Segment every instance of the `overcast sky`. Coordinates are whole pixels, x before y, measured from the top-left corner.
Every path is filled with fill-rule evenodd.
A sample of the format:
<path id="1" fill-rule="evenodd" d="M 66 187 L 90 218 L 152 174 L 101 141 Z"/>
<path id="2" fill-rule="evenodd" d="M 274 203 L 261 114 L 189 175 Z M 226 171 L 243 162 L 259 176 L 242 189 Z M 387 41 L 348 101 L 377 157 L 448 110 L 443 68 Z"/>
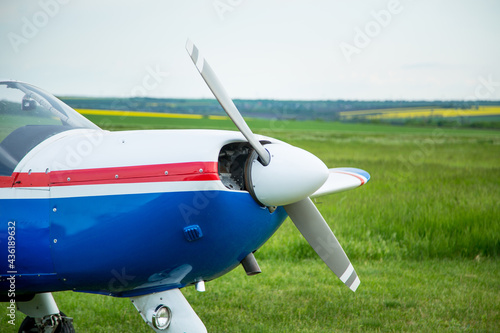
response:
<path id="1" fill-rule="evenodd" d="M 500 0 L 433 0 L 334 1 L 204 0 L 200 1 L 174 0 L 119 1 L 67 0 L 12 1 L 0 0 L 0 78 L 9 78 L 29 82 L 58 95 L 185 97 L 213 97 L 183 47 L 188 37 L 198 46 L 233 98 L 304 99 L 411 99 L 496 99 L 500 99 Z"/>

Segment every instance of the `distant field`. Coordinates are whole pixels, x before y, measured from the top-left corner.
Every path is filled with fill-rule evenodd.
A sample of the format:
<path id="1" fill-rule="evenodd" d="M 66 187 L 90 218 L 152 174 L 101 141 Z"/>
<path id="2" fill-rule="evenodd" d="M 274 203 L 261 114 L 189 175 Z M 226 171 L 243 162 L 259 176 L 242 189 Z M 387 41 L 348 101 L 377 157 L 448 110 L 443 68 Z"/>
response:
<path id="1" fill-rule="evenodd" d="M 423 118 L 452 118 L 469 117 L 500 116 L 500 106 L 477 106 L 479 107 L 469 109 L 437 108 L 421 107 L 417 108 L 400 108 L 347 111 L 339 113 L 341 120 L 381 120 L 400 119 Z"/>
<path id="2" fill-rule="evenodd" d="M 211 332 L 500 332 L 500 131 L 470 129 L 418 127 L 312 121 L 295 121 L 251 119 L 248 124 L 257 133 L 275 137 L 307 150 L 318 156 L 330 167 L 352 166 L 362 168 L 371 174 L 371 181 L 362 188 L 316 199 L 316 203 L 352 261 L 361 279 L 361 285 L 356 293 L 352 293 L 324 266 L 290 221 L 286 222 L 270 240 L 256 254 L 264 274 L 248 278 L 240 268 L 217 280 L 207 283 L 207 293 L 197 293 L 190 287 L 184 293 Z M 129 300 L 66 292 L 55 295 L 61 309 L 74 318 L 77 332 L 150 332 Z M 86 114 L 88 118 L 104 128 L 112 130 L 190 128 L 237 129 L 230 120 L 204 117 L 195 119 L 138 117 Z"/>
<path id="3" fill-rule="evenodd" d="M 167 113 L 153 112 L 129 111 L 110 110 L 90 109 L 76 109 L 79 113 L 86 116 L 91 115 L 104 116 L 127 117 L 155 118 L 161 118 L 194 119 L 202 119 L 203 117 L 202 115 L 192 114 Z"/>
<path id="4" fill-rule="evenodd" d="M 206 116 L 185 114 L 165 114 L 153 112 L 149 113 L 124 111 L 92 110 L 76 109 L 93 122 L 102 127 L 111 130 L 154 129 L 181 129 L 194 128 L 211 129 L 238 130 L 229 118 L 225 116 Z M 355 131 L 389 133 L 432 133 L 436 128 L 409 127 L 394 126 L 379 124 L 365 124 L 330 122 L 315 120 L 302 121 L 286 120 L 275 118 L 270 119 L 256 118 L 245 118 L 252 129 L 258 129 L 267 132 L 288 132 L 293 131 L 350 132 Z M 478 131 L 474 129 L 450 128 L 446 128 L 447 133 L 455 133 L 477 135 L 490 134 L 494 135 L 499 132 L 486 130 Z"/>
<path id="5" fill-rule="evenodd" d="M 410 107 L 379 109 L 373 109 L 333 112 L 324 117 L 336 119 L 342 122 L 387 123 L 403 125 L 431 127 L 442 127 L 451 128 L 458 127 L 473 128 L 500 129 L 500 106 L 492 105 L 483 105 L 470 108 L 419 107 Z M 201 126 L 213 126 L 204 124 L 205 120 L 228 120 L 227 116 L 205 114 L 186 113 L 149 112 L 85 109 L 76 109 L 81 113 L 90 118 L 96 116 L 101 117 L 106 115 L 116 128 L 131 126 L 137 123 L 142 127 L 146 127 L 157 122 L 155 118 L 200 120 Z M 286 111 L 281 112 L 276 111 L 269 113 L 255 113 L 255 119 L 263 120 L 275 128 L 277 124 L 281 126 L 283 122 L 294 121 L 290 119 L 286 120 L 288 116 Z M 305 118 L 310 120 L 301 120 L 302 125 L 312 122 L 325 122 L 314 116 L 314 111 L 310 114 L 305 110 L 298 118 Z M 192 126 L 193 122 L 181 122 L 179 127 Z M 132 119 L 136 117 L 153 119 L 137 121 Z M 175 124 L 178 122 L 171 122 L 168 124 Z M 221 111 L 210 109 L 214 112 Z"/>

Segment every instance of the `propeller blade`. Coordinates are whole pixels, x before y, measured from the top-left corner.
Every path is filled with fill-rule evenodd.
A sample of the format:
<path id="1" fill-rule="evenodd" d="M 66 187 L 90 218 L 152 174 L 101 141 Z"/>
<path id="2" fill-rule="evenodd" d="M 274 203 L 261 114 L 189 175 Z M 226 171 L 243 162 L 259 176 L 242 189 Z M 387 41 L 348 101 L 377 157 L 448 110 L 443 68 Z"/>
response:
<path id="1" fill-rule="evenodd" d="M 359 285 L 360 281 L 352 265 L 337 239 L 320 213 L 310 198 L 305 199 L 285 206 L 284 207 L 290 218 L 304 237 L 316 252 L 327 265 L 341 280 L 345 284 L 354 292 Z"/>
<path id="2" fill-rule="evenodd" d="M 188 39 L 186 44 L 186 48 L 193 62 L 210 89 L 224 110 L 258 154 L 261 162 L 264 166 L 268 165 L 270 161 L 270 154 L 257 139 L 243 118 L 214 72 L 196 46 Z"/>

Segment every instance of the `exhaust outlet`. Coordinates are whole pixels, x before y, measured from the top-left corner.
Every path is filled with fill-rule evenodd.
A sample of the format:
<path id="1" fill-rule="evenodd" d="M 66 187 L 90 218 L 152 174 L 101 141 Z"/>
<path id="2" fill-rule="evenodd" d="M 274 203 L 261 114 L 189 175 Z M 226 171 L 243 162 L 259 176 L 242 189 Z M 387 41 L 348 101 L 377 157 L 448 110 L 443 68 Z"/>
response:
<path id="1" fill-rule="evenodd" d="M 257 262 L 253 253 L 249 253 L 241 262 L 241 263 L 247 275 L 250 276 L 255 275 L 261 273 L 261 270 Z"/>

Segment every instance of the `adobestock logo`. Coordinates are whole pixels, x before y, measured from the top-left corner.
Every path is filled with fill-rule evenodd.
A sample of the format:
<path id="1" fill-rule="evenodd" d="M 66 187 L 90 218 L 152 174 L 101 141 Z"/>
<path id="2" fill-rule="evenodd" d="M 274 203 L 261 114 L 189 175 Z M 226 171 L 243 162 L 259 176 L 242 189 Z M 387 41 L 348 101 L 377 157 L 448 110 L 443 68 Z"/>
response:
<path id="1" fill-rule="evenodd" d="M 244 0 L 214 0 L 212 4 L 215 10 L 221 21 L 224 21 L 225 19 L 226 14 L 229 13 L 233 12 L 238 6 L 240 6 L 243 1 Z"/>
<path id="2" fill-rule="evenodd" d="M 475 86 L 474 95 L 469 96 L 465 99 L 474 100 L 486 99 L 494 97 L 495 92 L 498 92 L 498 87 L 500 87 L 500 82 L 496 81 L 493 81 L 493 77 L 491 73 L 487 78 L 480 76 L 478 78 L 479 83 Z"/>
<path id="3" fill-rule="evenodd" d="M 134 86 L 130 91 L 130 95 L 133 97 L 147 97 L 148 92 L 152 91 L 156 89 L 161 85 L 165 78 L 166 78 L 170 75 L 169 72 L 165 72 L 161 70 L 158 64 L 154 68 L 149 65 L 145 67 L 146 74 L 143 77 L 141 83 Z"/>
<path id="4" fill-rule="evenodd" d="M 12 47 L 15 53 L 18 53 L 21 45 L 26 44 L 31 40 L 37 36 L 41 29 L 47 26 L 51 19 L 55 17 L 60 11 L 61 5 L 64 5 L 70 2 L 70 0 L 41 0 L 38 2 L 40 10 L 36 11 L 31 17 L 30 19 L 24 15 L 21 20 L 23 24 L 22 25 L 20 34 L 13 32 L 9 32 L 7 36 Z"/>
<path id="5" fill-rule="evenodd" d="M 393 16 L 399 14 L 404 10 L 399 0 L 390 0 L 387 4 L 386 9 L 382 9 L 378 11 L 371 11 L 370 15 L 373 19 L 367 22 L 362 29 L 357 25 L 354 29 L 355 34 L 352 43 L 340 42 L 339 46 L 344 56 L 349 64 L 352 60 L 353 55 L 362 53 L 360 52 L 370 45 L 373 39 L 380 35 L 382 31 L 390 25 L 393 19 Z"/>

